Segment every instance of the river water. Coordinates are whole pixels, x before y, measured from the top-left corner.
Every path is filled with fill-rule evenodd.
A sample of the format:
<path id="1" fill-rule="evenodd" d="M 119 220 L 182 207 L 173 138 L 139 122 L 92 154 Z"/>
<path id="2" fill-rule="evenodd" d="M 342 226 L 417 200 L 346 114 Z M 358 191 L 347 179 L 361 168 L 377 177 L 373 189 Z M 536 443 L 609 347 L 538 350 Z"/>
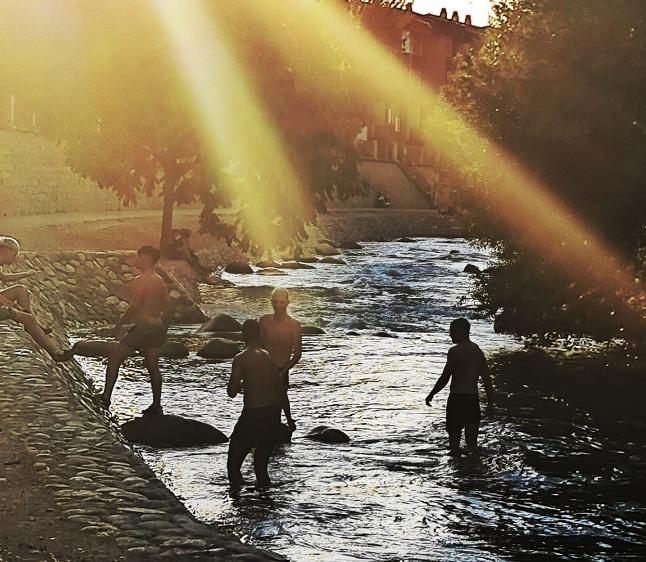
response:
<path id="1" fill-rule="evenodd" d="M 253 544 L 282 553 L 293 561 L 542 560 L 646 560 L 646 449 L 643 444 L 604 436 L 588 415 L 555 396 L 542 395 L 526 380 L 497 372 L 495 357 L 522 349 L 518 340 L 494 333 L 490 321 L 472 320 L 472 336 L 491 360 L 500 403 L 495 419 L 483 419 L 481 433 L 482 454 L 449 458 L 443 415 L 448 388 L 427 409 L 423 400 L 442 369 L 449 345 L 448 324 L 455 317 L 469 314 L 468 290 L 472 279 L 462 271 L 468 262 L 485 268 L 491 257 L 461 239 L 422 239 L 412 243 L 366 243 L 363 249 L 345 252 L 346 266 L 317 264 L 315 269 L 291 271 L 287 276 L 228 276 L 239 285 L 228 289 L 203 288 L 202 296 L 210 313 L 225 312 L 241 320 L 270 312 L 269 297 L 273 285 L 290 288 L 292 314 L 303 322 L 325 328 L 326 335 L 305 338 L 303 359 L 292 372 L 290 396 L 298 427 L 292 444 L 278 449 L 269 467 L 275 486 L 265 491 L 256 491 L 249 461 L 242 470 L 250 485 L 231 495 L 226 481 L 226 444 L 212 447 L 169 450 L 138 449 L 158 475 L 202 521 L 211 522 Z M 232 402 L 225 393 L 231 362 L 207 362 L 193 355 L 183 360 L 162 360 L 165 411 L 206 421 L 229 435 L 241 409 L 241 396 Z M 150 392 L 140 359 L 134 359 L 124 365 L 111 408 L 123 422 L 150 404 Z M 307 430 L 323 424 L 342 429 L 352 437 L 348 445 L 329 445 L 302 439 Z M 207 338 L 194 335 L 195 327 L 174 327 L 171 336 L 195 349 Z M 102 386 L 104 362 L 81 358 L 85 371 Z M 375 337 L 381 329 L 398 337 Z"/>

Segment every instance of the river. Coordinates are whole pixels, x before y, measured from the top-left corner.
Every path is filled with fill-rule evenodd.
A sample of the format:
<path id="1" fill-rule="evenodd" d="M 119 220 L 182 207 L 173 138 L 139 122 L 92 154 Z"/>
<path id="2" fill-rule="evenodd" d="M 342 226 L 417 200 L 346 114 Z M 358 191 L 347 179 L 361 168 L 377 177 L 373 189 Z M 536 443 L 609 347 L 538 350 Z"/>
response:
<path id="1" fill-rule="evenodd" d="M 569 560 L 643 560 L 646 556 L 646 446 L 602 434 L 589 415 L 557 397 L 541 394 L 526 380 L 497 372 L 495 357 L 522 350 L 520 341 L 494 333 L 490 321 L 472 320 L 472 337 L 492 360 L 494 380 L 500 394 L 496 417 L 482 420 L 481 454 L 449 458 L 443 417 L 448 388 L 427 408 L 423 400 L 442 369 L 449 345 L 448 324 L 454 317 L 471 314 L 467 297 L 472 278 L 462 271 L 467 262 L 485 268 L 491 257 L 462 239 L 420 239 L 413 243 L 366 243 L 362 249 L 343 253 L 348 265 L 316 265 L 316 269 L 291 271 L 285 276 L 229 276 L 238 286 L 222 290 L 204 286 L 201 294 L 210 313 L 225 312 L 241 320 L 269 312 L 271 285 L 290 288 L 292 314 L 305 323 L 324 327 L 326 335 L 305 337 L 303 359 L 292 372 L 290 396 L 298 427 L 292 444 L 279 449 L 269 467 L 275 486 L 262 492 L 249 485 L 238 494 L 230 494 L 226 478 L 226 446 L 169 450 L 138 448 L 145 460 L 198 517 L 261 547 L 277 551 L 294 561 Z M 241 408 L 241 397 L 232 402 L 225 393 L 231 362 L 207 362 L 192 355 L 184 360 L 162 360 L 165 412 L 200 419 L 230 434 Z M 150 392 L 140 359 L 130 360 L 123 368 L 111 408 L 123 422 L 150 404 Z M 304 432 L 321 423 L 344 430 L 352 439 L 348 445 L 326 445 L 302 439 Z M 195 327 L 174 326 L 171 336 L 195 349 L 206 337 L 194 335 Z M 104 362 L 80 357 L 84 370 L 102 386 Z M 247 462 L 242 475 L 253 483 L 252 466 Z M 374 336 L 381 329 L 397 337 Z"/>

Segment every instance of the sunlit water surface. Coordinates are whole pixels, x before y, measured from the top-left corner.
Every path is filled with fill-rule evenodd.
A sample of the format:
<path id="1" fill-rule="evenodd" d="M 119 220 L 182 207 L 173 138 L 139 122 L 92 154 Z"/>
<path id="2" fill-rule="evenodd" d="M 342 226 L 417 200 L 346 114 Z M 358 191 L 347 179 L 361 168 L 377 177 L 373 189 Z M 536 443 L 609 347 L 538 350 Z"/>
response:
<path id="1" fill-rule="evenodd" d="M 200 519 L 214 523 L 256 545 L 277 551 L 296 561 L 412 560 L 642 560 L 646 554 L 645 448 L 640 444 L 613 441 L 600 435 L 588 415 L 553 397 L 541 396 L 527 386 L 515 389 L 513 380 L 505 382 L 496 418 L 483 420 L 481 436 L 482 454 L 453 459 L 447 455 L 444 411 L 448 390 L 438 396 L 429 410 L 423 400 L 442 369 L 450 342 L 446 331 L 451 318 L 469 313 L 469 302 L 458 302 L 467 295 L 472 279 L 462 271 L 468 262 L 485 268 L 491 257 L 462 240 L 426 239 L 411 243 L 365 243 L 363 250 L 345 251 L 346 266 L 317 264 L 314 270 L 291 271 L 287 276 L 228 276 L 239 285 L 229 289 L 202 288 L 203 299 L 211 313 L 224 312 L 242 319 L 270 312 L 269 297 L 273 285 L 290 288 L 292 314 L 305 323 L 324 327 L 327 335 L 305 338 L 303 359 L 292 372 L 290 396 L 298 428 L 292 444 L 278 449 L 269 467 L 275 485 L 266 491 L 255 490 L 250 462 L 242 470 L 249 484 L 239 495 L 230 494 L 225 472 L 227 445 L 175 450 L 139 449 L 146 461 Z M 232 402 L 225 392 L 231 362 L 207 362 L 192 355 L 185 360 L 162 360 L 165 411 L 209 422 L 229 435 L 241 410 L 241 396 Z M 132 360 L 123 368 L 111 408 L 123 422 L 150 404 L 150 391 L 140 360 Z M 474 320 L 471 335 L 489 356 L 521 347 L 513 338 L 495 334 L 489 322 Z M 327 445 L 305 440 L 302 434 L 321 423 L 347 431 L 352 440 L 348 445 Z M 171 336 L 195 348 L 207 338 L 194 335 L 195 327 L 175 327 Z M 104 363 L 82 358 L 84 369 L 102 386 Z M 396 335 L 397 339 L 373 336 L 379 329 Z"/>

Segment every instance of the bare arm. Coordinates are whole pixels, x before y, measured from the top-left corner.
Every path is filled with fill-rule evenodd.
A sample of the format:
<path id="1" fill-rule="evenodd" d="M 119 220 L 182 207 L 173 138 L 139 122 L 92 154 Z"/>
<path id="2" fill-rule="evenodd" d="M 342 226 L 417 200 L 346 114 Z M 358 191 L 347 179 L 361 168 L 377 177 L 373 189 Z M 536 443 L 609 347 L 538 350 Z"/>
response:
<path id="1" fill-rule="evenodd" d="M 230 398 L 235 398 L 240 390 L 242 381 L 242 367 L 240 359 L 237 357 L 233 359 L 232 367 L 232 371 L 228 382 L 227 389 L 227 393 Z"/>
<path id="2" fill-rule="evenodd" d="M 433 388 L 426 398 L 425 402 L 429 407 L 431 401 L 435 395 L 445 388 L 449 381 L 453 371 L 454 356 L 452 350 L 449 350 L 446 363 L 441 376 L 436 382 Z"/>
<path id="3" fill-rule="evenodd" d="M 294 320 L 294 325 L 292 333 L 292 338 L 293 347 L 292 354 L 290 360 L 284 368 L 284 369 L 289 370 L 299 362 L 302 357 L 302 329 L 300 323 Z"/>
<path id="4" fill-rule="evenodd" d="M 494 401 L 494 394 L 493 387 L 486 360 L 483 353 L 480 368 L 480 377 L 483 383 L 485 389 L 485 393 L 487 398 L 487 409 L 489 413 L 493 413 Z"/>
<path id="5" fill-rule="evenodd" d="M 142 303 L 144 296 L 144 285 L 140 279 L 135 279 L 131 287 L 130 299 L 129 306 L 117 323 L 115 328 L 119 330 L 123 324 L 128 323 L 136 314 Z"/>

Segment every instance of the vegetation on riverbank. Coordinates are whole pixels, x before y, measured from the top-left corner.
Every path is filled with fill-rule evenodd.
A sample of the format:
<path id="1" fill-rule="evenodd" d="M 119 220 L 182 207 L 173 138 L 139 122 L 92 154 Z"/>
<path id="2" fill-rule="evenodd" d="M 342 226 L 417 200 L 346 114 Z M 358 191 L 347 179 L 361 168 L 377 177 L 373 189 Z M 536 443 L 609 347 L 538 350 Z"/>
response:
<path id="1" fill-rule="evenodd" d="M 444 95 L 473 126 L 497 143 L 498 172 L 515 164 L 509 161 L 509 155 L 539 182 L 549 201 L 555 201 L 571 225 L 595 234 L 618 260 L 611 268 L 592 257 L 582 269 L 567 259 L 572 252 L 585 253 L 588 241 L 582 238 L 580 250 L 564 239 L 549 249 L 538 251 L 534 241 L 553 225 L 541 224 L 539 208 L 521 225 L 510 226 L 499 205 L 492 204 L 502 193 L 496 171 L 480 165 L 472 147 L 462 143 L 464 170 L 445 170 L 446 180 L 458 183 L 463 204 L 472 210 L 472 234 L 497 250 L 498 264 L 479 276 L 475 293 L 484 314 L 500 314 L 499 329 L 524 334 L 560 333 L 589 334 L 604 338 L 616 336 L 642 337 L 645 301 L 642 288 L 646 211 L 644 152 L 646 148 L 646 100 L 642 94 L 646 85 L 646 66 L 643 55 L 646 50 L 646 4 L 635 0 L 609 2 L 526 0 L 500 1 L 495 10 L 495 20 L 479 50 L 474 49 L 461 56 Z M 605 273 L 614 267 L 629 283 L 620 288 Z M 456 123 L 455 134 L 461 136 L 460 123 Z M 465 186 L 465 175 L 473 180 Z"/>

